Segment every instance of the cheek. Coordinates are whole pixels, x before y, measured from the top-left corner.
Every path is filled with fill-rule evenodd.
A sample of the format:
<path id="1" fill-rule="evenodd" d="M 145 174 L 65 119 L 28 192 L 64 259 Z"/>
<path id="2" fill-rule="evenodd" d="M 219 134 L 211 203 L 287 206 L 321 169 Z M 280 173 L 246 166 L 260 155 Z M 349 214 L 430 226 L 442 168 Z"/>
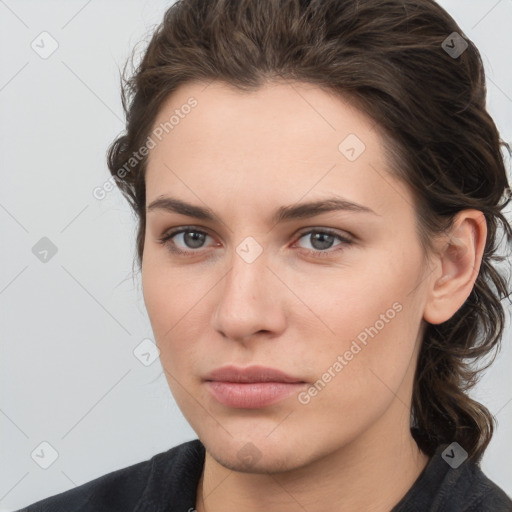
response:
<path id="1" fill-rule="evenodd" d="M 142 284 L 144 300 L 153 331 L 159 343 L 165 331 L 171 328 L 173 324 L 172 312 L 175 311 L 174 304 L 174 294 L 169 293 L 169 285 L 162 272 L 158 272 L 157 267 L 152 265 L 147 261 L 142 272 Z"/>
<path id="2" fill-rule="evenodd" d="M 149 248 L 144 254 L 142 269 L 142 284 L 144 300 L 154 333 L 160 343 L 164 341 L 174 332 L 174 327 L 181 319 L 185 320 L 186 312 L 192 307 L 194 290 L 178 267 L 173 268 L 165 257 L 165 251 Z"/>
<path id="3" fill-rule="evenodd" d="M 200 349 L 193 341 L 200 338 L 200 330 L 204 328 L 205 319 L 201 315 L 203 311 L 204 304 L 201 300 L 209 288 L 208 286 L 200 286 L 199 282 L 194 284 L 193 280 L 178 268 L 173 268 L 149 254 L 143 261 L 142 276 L 142 284 L 144 300 L 157 346 L 160 351 L 160 358 L 162 366 L 167 373 L 169 383 L 174 389 L 175 385 L 170 375 L 182 381 L 184 375 L 193 375 L 192 366 L 198 355 L 194 353 Z"/>
<path id="4" fill-rule="evenodd" d="M 321 380 L 320 387 L 326 382 L 334 382 L 325 385 L 330 388 L 329 394 L 322 391 L 326 405 L 330 394 L 332 399 L 349 403 L 357 408 L 364 406 L 364 401 L 358 402 L 359 397 L 371 400 L 390 398 L 397 391 L 409 369 L 416 363 L 413 357 L 422 316 L 421 304 L 416 293 L 411 293 L 414 283 L 419 277 L 419 266 L 396 258 L 394 263 L 389 259 L 380 261 L 389 272 L 368 271 L 363 277 L 342 280 L 339 285 L 333 287 L 331 282 L 329 293 L 324 295 L 322 300 L 316 300 L 311 308 L 322 312 L 321 317 L 334 333 L 326 334 L 321 348 L 315 351 L 314 358 L 315 376 Z"/>
<path id="5" fill-rule="evenodd" d="M 382 415 L 395 400 L 397 408 L 406 412 L 409 399 L 408 385 L 414 369 L 414 340 L 409 337 L 411 330 L 408 321 L 404 320 L 407 313 L 405 308 L 378 332 L 374 331 L 374 323 L 361 331 L 365 336 L 343 338 L 327 357 L 326 353 L 315 361 L 316 375 L 317 379 L 310 390 L 312 396 L 304 411 L 309 411 L 311 417 L 322 417 L 324 422 L 329 422 L 334 426 L 343 424 L 345 429 L 354 433 L 363 426 L 370 424 Z M 303 396 L 302 404 L 309 398 Z"/>

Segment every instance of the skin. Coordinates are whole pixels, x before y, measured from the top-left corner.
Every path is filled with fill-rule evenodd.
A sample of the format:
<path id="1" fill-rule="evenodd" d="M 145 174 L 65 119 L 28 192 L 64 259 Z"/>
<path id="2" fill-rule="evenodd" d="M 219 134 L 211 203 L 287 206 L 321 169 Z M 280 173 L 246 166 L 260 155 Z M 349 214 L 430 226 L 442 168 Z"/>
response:
<path id="1" fill-rule="evenodd" d="M 440 323 L 450 318 L 465 301 L 476 279 L 486 237 L 485 220 L 481 212 L 466 209 L 457 216 L 453 231 L 435 239 L 434 252 L 427 258 L 419 242 L 412 196 L 406 184 L 394 177 L 384 156 L 383 141 L 373 121 L 345 101 L 311 84 L 272 82 L 252 93 L 237 91 L 220 82 L 184 84 L 169 97 L 154 122 L 156 128 L 193 96 L 199 104 L 150 151 L 146 180 L 146 205 L 165 194 L 213 210 L 222 222 L 206 221 L 159 209 L 148 211 L 142 273 L 144 298 L 170 389 L 181 411 L 207 449 L 204 470 L 197 489 L 196 511 L 297 511 L 302 510 L 388 511 L 406 494 L 430 459 L 418 449 L 409 431 L 410 407 L 416 361 L 425 322 Z M 208 371 L 229 364 L 243 367 L 258 364 L 279 369 L 312 385 L 349 349 L 352 341 L 396 303 L 402 307 L 379 331 L 306 405 L 295 394 L 271 406 L 253 410 L 230 408 L 215 401 L 202 380 Z M 272 225 L 270 218 L 277 207 L 337 196 L 372 209 L 375 214 L 340 210 Z M 207 233 L 202 243 L 191 246 L 181 234 L 173 238 L 176 248 L 196 252 L 186 256 L 174 254 L 158 239 L 180 225 Z M 354 162 L 347 159 L 337 147 L 350 132 L 364 142 L 366 148 Z M 263 252 L 250 264 L 235 251 L 246 237 L 254 237 Z M 334 237 L 321 246 L 307 229 L 329 228 L 353 241 L 347 244 Z M 237 454 L 248 442 L 251 457 L 244 462 Z"/>

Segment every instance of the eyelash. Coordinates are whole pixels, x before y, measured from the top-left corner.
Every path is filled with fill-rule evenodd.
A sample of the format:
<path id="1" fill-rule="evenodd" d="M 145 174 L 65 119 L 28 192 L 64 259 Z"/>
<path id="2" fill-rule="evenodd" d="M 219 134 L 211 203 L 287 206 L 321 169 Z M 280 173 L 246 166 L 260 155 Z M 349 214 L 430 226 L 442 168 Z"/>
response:
<path id="1" fill-rule="evenodd" d="M 193 250 L 185 251 L 177 248 L 172 239 L 175 236 L 182 233 L 193 232 L 210 236 L 209 234 L 192 226 L 187 226 L 175 229 L 168 232 L 158 239 L 158 243 L 167 246 L 168 250 L 173 253 L 182 256 L 194 255 L 200 252 L 200 250 Z M 321 229 L 311 229 L 307 231 L 302 231 L 298 236 L 297 241 L 307 235 L 314 233 L 326 234 L 335 237 L 341 242 L 338 246 L 349 245 L 353 243 L 353 241 L 347 237 L 345 237 L 330 229 L 326 228 Z M 328 257 L 340 251 L 344 250 L 344 248 L 339 248 L 339 249 L 320 251 L 322 250 L 305 250 L 309 255 L 315 257 Z"/>

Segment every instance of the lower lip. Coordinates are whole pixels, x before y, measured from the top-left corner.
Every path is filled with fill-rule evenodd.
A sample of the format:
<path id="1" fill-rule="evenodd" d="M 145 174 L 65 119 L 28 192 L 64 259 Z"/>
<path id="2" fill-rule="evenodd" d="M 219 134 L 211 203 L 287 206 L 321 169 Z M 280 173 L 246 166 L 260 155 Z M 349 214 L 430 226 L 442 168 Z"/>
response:
<path id="1" fill-rule="evenodd" d="M 299 391 L 306 383 L 261 382 L 251 383 L 241 383 L 214 381 L 207 381 L 206 383 L 210 391 L 216 400 L 222 404 L 227 406 L 236 408 L 255 409 L 271 405 L 278 402 Z"/>

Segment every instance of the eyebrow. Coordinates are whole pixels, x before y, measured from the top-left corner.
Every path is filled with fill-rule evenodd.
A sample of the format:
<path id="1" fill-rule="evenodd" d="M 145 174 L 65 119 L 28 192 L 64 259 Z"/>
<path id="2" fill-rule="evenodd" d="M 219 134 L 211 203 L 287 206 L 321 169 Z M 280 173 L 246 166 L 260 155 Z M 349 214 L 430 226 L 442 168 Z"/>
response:
<path id="1" fill-rule="evenodd" d="M 309 202 L 279 207 L 274 213 L 271 219 L 272 223 L 276 224 L 295 219 L 301 219 L 313 217 L 324 213 L 336 211 L 346 211 L 379 215 L 370 208 L 338 197 L 331 197 L 325 199 Z M 147 212 L 159 210 L 163 211 L 176 213 L 202 220 L 216 222 L 221 222 L 220 218 L 208 207 L 197 206 L 169 196 L 160 196 L 148 205 Z"/>

